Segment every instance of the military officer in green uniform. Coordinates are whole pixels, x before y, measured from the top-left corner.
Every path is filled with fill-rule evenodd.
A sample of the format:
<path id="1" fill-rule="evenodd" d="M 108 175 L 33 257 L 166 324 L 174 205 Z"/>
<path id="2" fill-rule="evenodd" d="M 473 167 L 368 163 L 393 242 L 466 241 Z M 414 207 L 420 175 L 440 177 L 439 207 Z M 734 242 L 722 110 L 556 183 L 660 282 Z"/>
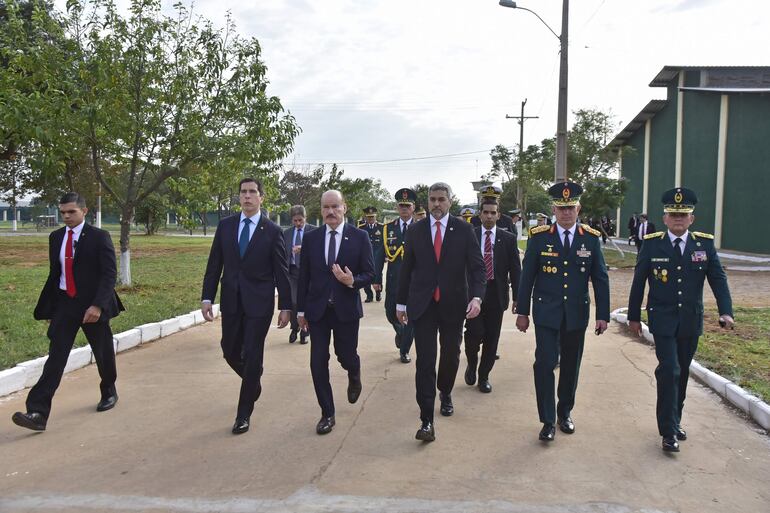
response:
<path id="1" fill-rule="evenodd" d="M 427 217 L 427 213 L 424 207 L 420 205 L 417 205 L 414 211 L 413 219 L 415 222 L 426 218 Z"/>
<path id="2" fill-rule="evenodd" d="M 596 303 L 595 332 L 599 335 L 607 329 L 609 318 L 609 282 L 600 242 L 600 232 L 586 225 L 577 223 L 582 187 L 572 181 L 554 184 L 549 190 L 557 222 L 551 226 L 544 225 L 531 229 L 524 258 L 518 294 L 516 327 L 523 332 L 529 329 L 530 309 L 534 319 L 536 342 L 534 376 L 539 417 L 543 425 L 539 435 L 540 440 L 549 442 L 554 440 L 556 423 L 563 433 L 574 434 L 575 426 L 571 416 L 584 344 L 585 332 L 589 323 L 590 303 L 588 288 L 589 277 L 592 283 Z M 554 398 L 554 369 L 560 358 L 560 367 L 557 405 Z"/>
<path id="3" fill-rule="evenodd" d="M 404 325 L 399 322 L 396 315 L 396 301 L 398 289 L 399 273 L 403 259 L 405 234 L 408 228 L 413 222 L 413 214 L 415 209 L 416 193 L 412 189 L 402 188 L 396 192 L 395 198 L 398 204 L 399 217 L 384 225 L 382 240 L 379 252 L 375 252 L 375 278 L 372 283 L 378 295 L 382 289 L 383 275 L 384 266 L 387 261 L 387 268 L 385 286 L 385 308 L 387 321 L 392 324 L 395 331 L 395 343 L 400 355 L 400 361 L 408 364 L 411 360 L 409 353 L 414 339 L 413 325 L 409 323 Z"/>
<path id="4" fill-rule="evenodd" d="M 640 316 L 645 284 L 650 283 L 646 307 L 650 331 L 654 338 L 656 354 L 659 363 L 655 371 L 657 386 L 657 399 L 656 414 L 659 433 L 662 437 L 662 450 L 670 452 L 679 452 L 679 442 L 688 438 L 681 426 L 681 418 L 689 375 L 689 367 L 697 348 L 698 339 L 703 330 L 703 285 L 706 278 L 716 298 L 719 314 L 719 324 L 731 328 L 734 324 L 731 298 L 726 276 L 715 249 L 713 235 L 689 230 L 695 218 L 692 213 L 697 202 L 696 194 L 690 189 L 678 187 L 663 193 L 664 214 L 663 220 L 668 229 L 646 235 L 638 256 L 629 298 L 628 320 L 631 331 L 641 334 Z"/>
<path id="5" fill-rule="evenodd" d="M 496 228 L 502 230 L 510 232 L 518 239 L 518 230 L 511 216 L 501 212 L 496 224 Z M 479 189 L 480 203 L 486 198 L 493 198 L 499 202 L 502 194 L 502 188 L 495 185 L 488 185 Z M 479 213 L 471 219 L 471 223 L 476 227 L 480 226 L 483 224 L 480 217 L 481 210 L 479 208 Z"/>
<path id="6" fill-rule="evenodd" d="M 377 221 L 377 207 L 370 206 L 363 209 L 364 215 L 364 221 L 358 224 L 358 228 L 365 230 L 369 235 L 375 261 L 376 262 L 378 258 L 378 252 L 383 252 L 383 224 Z M 366 297 L 365 302 L 369 303 L 373 302 L 374 296 L 371 285 L 367 285 L 364 289 Z M 381 302 L 381 291 L 376 291 L 376 300 Z"/>

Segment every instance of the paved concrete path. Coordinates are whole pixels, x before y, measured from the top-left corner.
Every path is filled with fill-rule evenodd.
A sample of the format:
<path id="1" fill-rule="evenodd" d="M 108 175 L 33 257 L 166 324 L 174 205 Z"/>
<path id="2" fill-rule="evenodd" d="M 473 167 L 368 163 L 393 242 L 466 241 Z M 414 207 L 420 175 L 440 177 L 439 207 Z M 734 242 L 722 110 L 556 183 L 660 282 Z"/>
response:
<path id="1" fill-rule="evenodd" d="M 735 413 L 706 388 L 691 383 L 684 425 L 690 435 L 677 456 L 662 453 L 655 425 L 654 353 L 650 348 L 627 337 L 616 324 L 603 336 L 588 335 L 575 410 L 576 434 L 569 436 L 557 432 L 556 442 L 546 446 L 539 442 L 532 370 L 534 335 L 515 332 L 511 314 L 506 314 L 500 360 L 492 373 L 493 394 L 485 395 L 462 382 L 463 361 L 453 397 L 457 413 L 449 419 L 437 416 L 437 442 L 425 445 L 413 439 L 419 423 L 414 394 L 414 365 L 398 362 L 391 329 L 385 322 L 382 304 L 368 304 L 360 336 L 364 390 L 356 406 L 345 401 L 346 376 L 333 359 L 333 383 L 337 404 L 337 425 L 331 434 L 321 437 L 313 430 L 320 415 L 309 374 L 309 346 L 287 344 L 288 330 L 271 330 L 266 349 L 263 393 L 253 416 L 251 431 L 238 437 L 231 434 L 239 381 L 219 355 L 219 322 L 188 330 L 118 356 L 120 402 L 114 410 L 97 414 L 98 376 L 94 365 L 66 375 L 55 399 L 52 417 L 45 433 L 32 433 L 10 423 L 12 412 L 22 410 L 26 391 L 0 400 L 0 512 L 315 512 L 469 512 L 473 513 L 648 512 L 770 512 L 770 440 L 766 433 Z"/>

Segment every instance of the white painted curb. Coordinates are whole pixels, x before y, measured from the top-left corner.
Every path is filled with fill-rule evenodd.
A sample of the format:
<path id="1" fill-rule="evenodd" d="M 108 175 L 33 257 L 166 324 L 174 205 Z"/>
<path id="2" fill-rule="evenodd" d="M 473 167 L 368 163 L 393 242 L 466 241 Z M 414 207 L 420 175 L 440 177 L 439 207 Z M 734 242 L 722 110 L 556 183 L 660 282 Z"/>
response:
<path id="1" fill-rule="evenodd" d="M 708 386 L 730 403 L 747 414 L 757 423 L 770 432 L 770 406 L 738 385 L 710 370 L 693 360 L 690 367 L 690 373 L 703 383 Z M 612 312 L 610 317 L 617 322 L 628 325 L 627 314 L 627 308 L 621 308 Z M 642 329 L 644 338 L 654 345 L 654 339 L 647 325 L 642 322 Z"/>
<path id="2" fill-rule="evenodd" d="M 145 324 L 113 336 L 113 349 L 118 353 L 151 342 L 180 331 L 205 322 L 200 310 L 194 310 L 189 313 L 159 322 Z M 37 382 L 42 372 L 43 367 L 48 357 L 44 356 L 28 361 L 19 363 L 14 367 L 0 371 L 0 397 L 5 396 L 31 386 Z M 71 350 L 64 372 L 67 373 L 95 362 L 89 345 Z M 218 317 L 220 313 L 219 304 L 214 304 L 213 309 L 214 316 Z"/>

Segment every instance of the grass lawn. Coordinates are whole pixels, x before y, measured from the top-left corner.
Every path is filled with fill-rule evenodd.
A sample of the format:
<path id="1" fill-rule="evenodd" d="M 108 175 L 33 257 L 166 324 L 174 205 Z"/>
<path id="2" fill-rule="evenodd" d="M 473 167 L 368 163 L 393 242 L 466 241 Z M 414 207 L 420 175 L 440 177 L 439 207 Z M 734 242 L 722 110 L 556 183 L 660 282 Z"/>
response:
<path id="1" fill-rule="evenodd" d="M 770 308 L 755 308 L 735 307 L 736 326 L 734 331 L 721 329 L 717 326 L 718 314 L 716 310 L 706 310 L 704 318 L 704 333 L 700 340 L 695 358 L 703 365 L 760 397 L 766 402 L 770 402 Z"/>
<path id="2" fill-rule="evenodd" d="M 132 272 L 133 286 L 117 288 L 127 310 L 111 322 L 112 330 L 117 333 L 144 323 L 158 321 L 194 310 L 200 305 L 200 289 L 212 238 L 159 236 L 150 237 L 135 235 L 131 239 Z M 47 251 L 48 239 L 42 236 L 21 236 L 17 237 L 0 237 L 0 289 L 3 293 L 3 300 L 0 304 L 0 370 L 22 362 L 48 353 L 47 322 L 32 319 L 32 312 L 48 273 Z M 80 332 L 75 345 L 80 346 L 87 343 Z M 113 233 L 113 243 L 117 245 L 117 236 Z"/>

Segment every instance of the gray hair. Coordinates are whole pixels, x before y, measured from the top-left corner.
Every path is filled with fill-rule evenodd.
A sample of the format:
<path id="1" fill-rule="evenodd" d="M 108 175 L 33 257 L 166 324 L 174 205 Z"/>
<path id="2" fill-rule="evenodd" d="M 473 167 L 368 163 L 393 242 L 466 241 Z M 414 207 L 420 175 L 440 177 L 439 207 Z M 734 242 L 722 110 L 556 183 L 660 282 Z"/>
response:
<path id="1" fill-rule="evenodd" d="M 446 192 L 448 198 L 451 200 L 452 196 L 452 190 L 450 185 L 446 183 L 442 182 L 436 182 L 429 187 L 429 193 L 438 191 L 442 191 Z"/>
<path id="2" fill-rule="evenodd" d="M 289 212 L 289 217 L 292 218 L 298 215 L 304 217 L 302 218 L 306 217 L 306 210 L 304 206 L 302 205 L 296 205 L 292 206 Z"/>

